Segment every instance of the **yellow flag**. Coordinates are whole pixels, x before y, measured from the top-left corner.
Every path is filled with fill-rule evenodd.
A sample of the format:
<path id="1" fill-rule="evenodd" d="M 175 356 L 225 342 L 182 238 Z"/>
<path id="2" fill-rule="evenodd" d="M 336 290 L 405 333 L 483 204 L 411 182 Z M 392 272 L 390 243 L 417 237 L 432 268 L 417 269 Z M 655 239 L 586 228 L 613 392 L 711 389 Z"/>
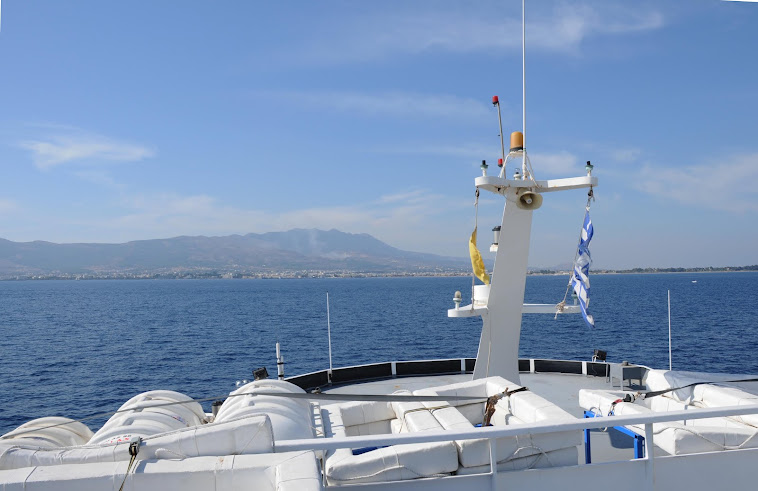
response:
<path id="1" fill-rule="evenodd" d="M 479 278 L 485 284 L 489 284 L 490 278 L 488 274 L 486 273 L 484 264 L 480 253 L 476 245 L 477 237 L 477 230 L 476 227 L 470 238 L 469 244 L 469 248 L 473 271 L 477 278 Z"/>

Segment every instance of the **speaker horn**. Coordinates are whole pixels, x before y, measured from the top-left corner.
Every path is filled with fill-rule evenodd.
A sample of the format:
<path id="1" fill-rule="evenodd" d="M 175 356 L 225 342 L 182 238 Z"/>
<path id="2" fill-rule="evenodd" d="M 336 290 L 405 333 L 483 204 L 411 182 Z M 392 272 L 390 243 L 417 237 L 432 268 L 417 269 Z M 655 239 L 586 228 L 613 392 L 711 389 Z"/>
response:
<path id="1" fill-rule="evenodd" d="M 525 190 L 517 195 L 517 199 L 516 204 L 518 208 L 525 210 L 535 210 L 539 208 L 542 204 L 543 199 L 541 195 L 528 190 Z"/>

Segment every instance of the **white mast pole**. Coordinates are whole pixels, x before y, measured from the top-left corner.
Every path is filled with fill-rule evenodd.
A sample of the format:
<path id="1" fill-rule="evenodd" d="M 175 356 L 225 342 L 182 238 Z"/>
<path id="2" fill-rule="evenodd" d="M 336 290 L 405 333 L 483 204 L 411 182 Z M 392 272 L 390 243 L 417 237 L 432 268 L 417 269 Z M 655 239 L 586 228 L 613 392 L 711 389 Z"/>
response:
<path id="1" fill-rule="evenodd" d="M 526 179 L 527 168 L 526 131 L 526 118 L 525 99 L 526 101 L 525 92 L 525 0 L 522 0 L 522 124 L 523 144 L 523 148 L 522 152 L 523 156 L 522 165 L 522 179 Z"/>
<path id="2" fill-rule="evenodd" d="M 668 310 L 669 340 L 669 369 L 671 372 L 672 368 L 672 354 L 671 331 L 671 318 L 670 295 L 670 290 L 668 290 Z"/>
<path id="3" fill-rule="evenodd" d="M 330 323 L 329 300 L 329 295 L 327 290 L 326 296 L 327 302 L 327 314 L 328 334 L 328 338 L 329 360 L 329 373 L 331 379 L 332 367 L 332 349 L 331 338 Z"/>

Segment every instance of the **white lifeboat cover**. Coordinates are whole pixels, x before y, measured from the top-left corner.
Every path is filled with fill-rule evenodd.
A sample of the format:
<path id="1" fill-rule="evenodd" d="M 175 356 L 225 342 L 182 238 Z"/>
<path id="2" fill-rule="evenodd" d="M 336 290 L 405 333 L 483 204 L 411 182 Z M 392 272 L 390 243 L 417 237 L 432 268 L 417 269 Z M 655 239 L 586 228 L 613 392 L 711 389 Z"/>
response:
<path id="1" fill-rule="evenodd" d="M 266 415 L 255 415 L 217 424 L 211 424 L 188 428 L 143 438 L 138 455 L 140 459 L 169 459 L 211 456 L 270 453 L 274 451 L 273 432 L 270 420 Z M 129 442 L 98 445 L 89 445 L 76 447 L 50 448 L 18 445 L 0 449 L 0 470 L 16 469 L 23 467 L 122 461 L 129 461 Z"/>

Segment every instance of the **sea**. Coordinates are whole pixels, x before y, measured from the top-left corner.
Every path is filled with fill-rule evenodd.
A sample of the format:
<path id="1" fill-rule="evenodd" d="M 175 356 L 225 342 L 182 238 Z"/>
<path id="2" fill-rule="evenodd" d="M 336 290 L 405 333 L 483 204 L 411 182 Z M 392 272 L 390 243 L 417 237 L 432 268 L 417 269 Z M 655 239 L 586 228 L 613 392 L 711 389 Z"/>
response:
<path id="1" fill-rule="evenodd" d="M 115 410 L 133 395 L 152 389 L 172 389 L 197 398 L 222 396 L 235 388 L 236 382 L 252 378 L 252 369 L 266 366 L 272 377 L 276 376 L 275 342 L 280 342 L 287 376 L 329 368 L 327 296 L 328 291 L 333 367 L 384 361 L 468 357 L 476 356 L 481 327 L 480 318 L 447 318 L 456 289 L 469 298 L 471 277 L 402 277 L 309 279 L 0 281 L 0 435 L 35 417 L 54 416 L 77 418 Z M 597 325 L 590 329 L 579 315 L 523 315 L 520 357 L 589 360 L 596 348 L 607 351 L 608 361 L 643 364 L 655 368 L 669 368 L 668 291 L 671 296 L 671 340 L 673 369 L 734 373 L 758 373 L 758 272 L 710 273 L 592 275 L 590 310 Z M 565 297 L 567 276 L 528 276 L 524 301 L 531 303 L 557 303 Z M 102 418 L 86 422 L 95 430 L 106 420 Z"/>

